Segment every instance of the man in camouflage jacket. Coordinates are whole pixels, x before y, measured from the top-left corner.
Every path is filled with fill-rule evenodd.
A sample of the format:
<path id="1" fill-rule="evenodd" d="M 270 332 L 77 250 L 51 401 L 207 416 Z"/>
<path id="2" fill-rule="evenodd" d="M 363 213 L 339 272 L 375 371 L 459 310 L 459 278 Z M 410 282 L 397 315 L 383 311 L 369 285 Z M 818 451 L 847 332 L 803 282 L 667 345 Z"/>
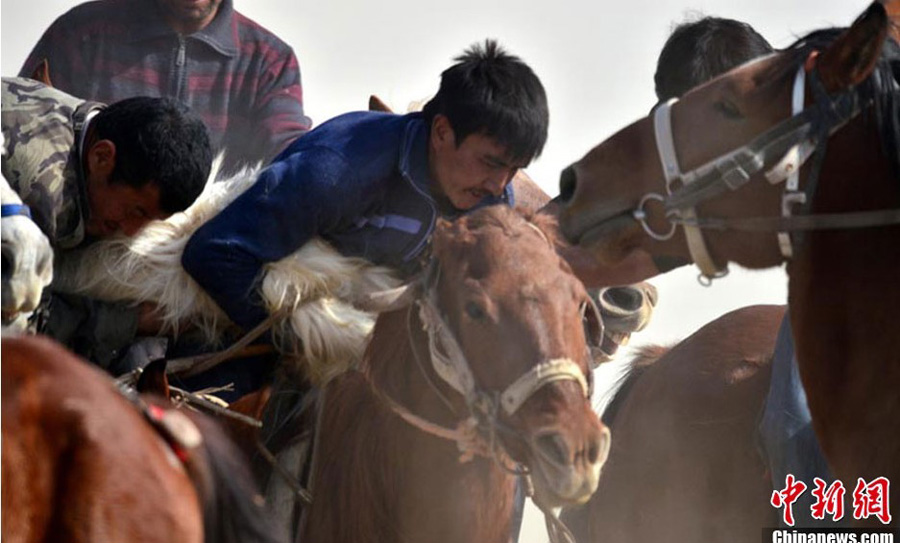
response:
<path id="1" fill-rule="evenodd" d="M 14 240 L 15 234 L 32 223 L 44 234 L 54 252 L 70 250 L 97 239 L 120 235 L 131 236 L 152 219 L 161 219 L 188 207 L 200 193 L 211 168 L 211 152 L 206 127 L 184 107 L 171 99 L 140 97 L 119 101 L 109 106 L 85 101 L 26 78 L 2 78 L 3 185 L 3 210 L 2 225 L 4 270 L 17 270 L 17 260 L 28 251 Z M 101 366 L 107 366 L 132 340 L 138 328 L 138 308 L 53 293 L 52 283 L 42 302 L 47 317 L 37 327 Z M 7 288 L 8 273 L 3 271 L 4 320 L 8 319 L 7 309 L 14 306 L 14 289 Z"/>

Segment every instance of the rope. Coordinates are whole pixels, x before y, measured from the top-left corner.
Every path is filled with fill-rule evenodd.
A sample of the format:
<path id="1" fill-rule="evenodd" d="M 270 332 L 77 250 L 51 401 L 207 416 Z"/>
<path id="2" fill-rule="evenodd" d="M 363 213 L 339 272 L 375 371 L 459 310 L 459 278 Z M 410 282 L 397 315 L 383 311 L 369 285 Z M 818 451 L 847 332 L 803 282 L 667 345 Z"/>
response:
<path id="1" fill-rule="evenodd" d="M 287 471 L 284 467 L 280 465 L 277 458 L 259 441 L 256 441 L 256 448 L 263 458 L 293 491 L 295 496 L 306 506 L 312 505 L 312 493 L 298 482 L 291 473 Z"/>
<path id="2" fill-rule="evenodd" d="M 196 405 L 217 415 L 227 417 L 256 428 L 262 427 L 262 421 L 237 412 L 222 406 L 215 402 L 205 398 L 202 396 L 170 385 L 169 387 L 174 394 L 180 397 L 180 400 L 187 404 Z"/>
<path id="3" fill-rule="evenodd" d="M 263 321 L 225 350 L 208 355 L 197 356 L 174 359 L 169 361 L 167 367 L 167 373 L 185 377 L 189 377 L 206 371 L 240 354 L 243 349 L 273 326 L 276 321 L 282 318 L 287 311 L 281 310 L 271 314 Z"/>
<path id="4" fill-rule="evenodd" d="M 455 429 L 445 427 L 416 415 L 373 386 L 373 390 L 392 411 L 410 425 L 426 433 L 446 440 L 455 442 L 460 452 L 459 463 L 466 463 L 470 461 L 477 455 L 489 459 L 493 458 L 492 449 L 482 438 L 478 431 L 478 422 L 474 417 L 470 417 L 460 422 Z"/>
<path id="5" fill-rule="evenodd" d="M 422 375 L 430 387 L 449 410 L 458 418 L 460 417 L 452 403 L 437 386 L 426 371 L 419 355 L 419 351 L 414 338 L 412 323 L 414 304 L 411 304 L 407 312 L 407 318 L 406 323 L 410 347 L 413 353 L 415 361 Z"/>

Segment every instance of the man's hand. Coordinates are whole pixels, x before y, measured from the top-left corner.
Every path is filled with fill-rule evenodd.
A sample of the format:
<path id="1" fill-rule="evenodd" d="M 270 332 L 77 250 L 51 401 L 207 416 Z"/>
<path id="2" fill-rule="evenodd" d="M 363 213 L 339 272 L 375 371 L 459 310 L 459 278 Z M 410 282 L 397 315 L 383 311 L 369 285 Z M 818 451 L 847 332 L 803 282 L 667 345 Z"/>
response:
<path id="1" fill-rule="evenodd" d="M 19 313 L 34 311 L 40 301 L 43 289 L 49 285 L 53 276 L 53 253 L 48 239 L 38 227 L 29 217 L 22 215 L 13 215 L 2 218 L 0 225 L 0 237 L 2 237 L 2 302 L 3 324 L 13 321 Z"/>

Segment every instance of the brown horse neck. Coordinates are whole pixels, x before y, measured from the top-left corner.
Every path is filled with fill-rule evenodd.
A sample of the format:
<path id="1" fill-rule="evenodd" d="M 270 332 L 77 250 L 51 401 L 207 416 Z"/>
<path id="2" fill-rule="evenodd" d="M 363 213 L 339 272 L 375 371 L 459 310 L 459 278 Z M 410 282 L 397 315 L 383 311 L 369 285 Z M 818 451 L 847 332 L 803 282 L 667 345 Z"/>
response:
<path id="1" fill-rule="evenodd" d="M 351 372 L 336 379 L 326 390 L 318 458 L 326 458 L 314 476 L 314 502 L 309 515 L 304 539 L 351 543 L 389 541 L 428 541 L 435 542 L 480 541 L 501 543 L 508 540 L 515 480 L 482 458 L 463 464 L 455 443 L 427 434 L 407 423 L 389 408 L 381 395 L 386 395 L 421 417 L 449 426 L 456 422 L 423 377 L 411 347 L 427 348 L 417 330 L 411 342 L 408 331 L 422 328 L 416 316 L 407 326 L 408 311 L 401 310 L 379 316 L 361 372 Z M 345 511 L 355 511 L 349 519 Z"/>
<path id="2" fill-rule="evenodd" d="M 461 396 L 447 385 L 433 370 L 426 336 L 417 310 L 418 306 L 414 304 L 406 308 L 379 317 L 364 363 L 363 370 L 377 394 L 383 394 L 420 416 L 439 424 L 452 427 L 465 418 L 466 408 Z"/>

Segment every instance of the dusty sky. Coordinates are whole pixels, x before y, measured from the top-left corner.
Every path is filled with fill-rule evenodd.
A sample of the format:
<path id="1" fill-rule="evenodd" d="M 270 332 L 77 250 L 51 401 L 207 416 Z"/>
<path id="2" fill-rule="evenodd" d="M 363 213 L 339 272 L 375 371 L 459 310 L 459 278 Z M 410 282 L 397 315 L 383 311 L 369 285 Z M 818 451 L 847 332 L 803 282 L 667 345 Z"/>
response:
<path id="1" fill-rule="evenodd" d="M 397 109 L 404 110 L 409 102 L 424 99 L 436 91 L 440 73 L 466 46 L 491 36 L 530 64 L 547 87 L 551 117 L 549 139 L 543 155 L 527 170 L 551 196 L 556 195 L 559 172 L 605 138 L 646 113 L 655 101 L 652 78 L 658 53 L 674 24 L 701 14 L 734 18 L 750 23 L 776 47 L 783 47 L 808 31 L 825 26 L 847 26 L 869 3 L 863 0 L 630 0 L 626 1 L 516 0 L 461 0 L 436 2 L 425 0 L 338 0 L 307 2 L 294 0 L 236 0 L 237 9 L 271 30 L 294 47 L 300 61 L 307 113 L 318 124 L 339 113 L 365 108 L 369 94 L 376 94 Z M 750 272 L 733 268 L 732 275 L 707 288 L 697 285 L 695 268 L 682 268 L 654 280 L 660 291 L 660 303 L 653 322 L 633 343 L 670 342 L 687 336 L 703 324 L 732 309 L 757 303 L 785 303 L 787 279 L 783 271 Z M 78 2 L 69 0 L 1 0 L 0 11 L 1 74 L 14 75 L 46 26 Z M 541 520 L 529 514 L 521 542 L 546 541 Z"/>

